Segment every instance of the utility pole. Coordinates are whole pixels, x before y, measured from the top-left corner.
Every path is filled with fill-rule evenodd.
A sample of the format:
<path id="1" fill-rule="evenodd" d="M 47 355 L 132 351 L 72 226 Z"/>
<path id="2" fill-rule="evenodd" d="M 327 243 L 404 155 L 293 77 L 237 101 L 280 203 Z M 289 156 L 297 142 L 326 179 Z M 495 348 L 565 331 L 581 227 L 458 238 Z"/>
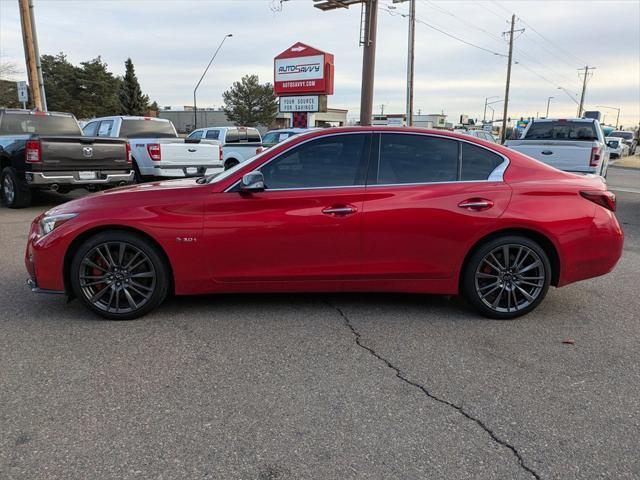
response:
<path id="1" fill-rule="evenodd" d="M 46 112 L 47 108 L 45 92 L 36 31 L 33 4 L 33 0 L 19 0 L 19 6 L 26 64 L 28 78 L 31 89 L 35 109 Z"/>
<path id="2" fill-rule="evenodd" d="M 511 71 L 513 56 L 513 46 L 515 21 L 516 17 L 513 13 L 511 21 L 510 32 L 503 32 L 503 34 L 509 34 L 509 43 L 508 62 L 506 83 L 505 92 L 503 116 L 502 122 L 501 143 L 504 143 L 506 136 L 506 131 L 508 111 L 509 91 L 510 87 Z M 524 31 L 524 29 L 519 29 L 518 32 Z"/>
<path id="3" fill-rule="evenodd" d="M 408 34 L 408 48 L 407 71 L 406 111 L 406 126 L 413 126 L 413 107 L 414 87 L 415 41 L 415 0 L 393 0 L 393 3 L 402 3 L 406 1 L 410 2 L 408 19 L 409 23 Z"/>
<path id="4" fill-rule="evenodd" d="M 484 110 L 483 117 L 483 123 L 487 122 L 486 121 L 486 116 L 487 106 L 494 103 L 498 103 L 499 101 L 490 102 L 488 101 L 495 98 L 499 98 L 499 96 L 493 96 L 489 97 L 486 97 L 485 100 Z"/>
<path id="5" fill-rule="evenodd" d="M 548 118 L 549 116 L 549 114 L 550 100 L 554 98 L 555 97 L 551 96 L 549 97 L 548 98 L 546 112 L 546 114 L 545 118 Z"/>
<path id="6" fill-rule="evenodd" d="M 584 66 L 584 71 L 583 84 L 580 101 L 577 115 L 579 119 L 582 116 L 584 104 L 586 89 L 587 81 L 590 76 L 594 74 L 589 74 L 589 70 L 593 70 L 597 68 L 595 67 Z"/>
<path id="7" fill-rule="evenodd" d="M 365 126 L 370 126 L 372 122 L 375 64 L 377 24 L 378 0 L 369 0 L 364 3 L 364 24 L 363 47 L 362 86 L 360 112 L 360 125 Z"/>

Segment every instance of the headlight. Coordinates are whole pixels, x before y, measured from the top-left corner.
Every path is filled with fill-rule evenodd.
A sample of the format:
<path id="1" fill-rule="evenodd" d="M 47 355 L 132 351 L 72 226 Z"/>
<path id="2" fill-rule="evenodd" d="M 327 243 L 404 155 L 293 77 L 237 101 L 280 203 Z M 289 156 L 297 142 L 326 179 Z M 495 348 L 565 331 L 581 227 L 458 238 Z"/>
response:
<path id="1" fill-rule="evenodd" d="M 41 236 L 46 235 L 52 231 L 56 228 L 70 220 L 78 215 L 78 213 L 70 213 L 66 214 L 61 214 L 45 215 L 40 221 L 40 232 Z"/>

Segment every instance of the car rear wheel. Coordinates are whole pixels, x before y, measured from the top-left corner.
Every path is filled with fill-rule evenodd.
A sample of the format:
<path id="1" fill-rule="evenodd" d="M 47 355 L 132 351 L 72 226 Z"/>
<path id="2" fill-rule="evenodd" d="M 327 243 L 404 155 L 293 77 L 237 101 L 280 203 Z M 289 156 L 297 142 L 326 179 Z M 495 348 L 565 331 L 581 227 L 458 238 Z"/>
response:
<path id="1" fill-rule="evenodd" d="M 70 272 L 70 280 L 74 293 L 88 309 L 107 319 L 120 320 L 128 320 L 140 317 L 159 306 L 167 295 L 169 287 L 169 272 L 165 261 L 153 245 L 143 237 L 134 233 L 113 231 L 100 233 L 89 239 L 79 248 L 72 261 Z"/>
<path id="2" fill-rule="evenodd" d="M 29 206 L 31 202 L 31 192 L 28 185 L 19 178 L 15 170 L 11 167 L 5 167 L 0 174 L 0 185 L 3 203 L 10 208 L 23 208 Z"/>
<path id="3" fill-rule="evenodd" d="M 239 164 L 239 161 L 235 159 L 230 159 L 226 161 L 224 167 L 225 170 L 228 170 L 235 166 Z"/>
<path id="4" fill-rule="evenodd" d="M 466 264 L 461 281 L 461 290 L 464 297 L 475 309 L 485 316 L 497 319 L 512 319 L 528 313 L 537 307 L 544 298 L 548 290 L 551 277 L 551 267 L 547 254 L 537 243 L 525 237 L 517 236 L 504 236 L 495 238 L 484 244 L 473 253 Z"/>

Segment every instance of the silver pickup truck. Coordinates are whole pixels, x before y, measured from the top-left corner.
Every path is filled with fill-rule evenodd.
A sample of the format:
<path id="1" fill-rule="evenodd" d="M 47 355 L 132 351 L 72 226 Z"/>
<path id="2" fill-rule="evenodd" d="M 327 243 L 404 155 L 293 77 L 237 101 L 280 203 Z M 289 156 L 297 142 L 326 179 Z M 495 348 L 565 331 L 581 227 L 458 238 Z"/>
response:
<path id="1" fill-rule="evenodd" d="M 130 145 L 136 181 L 141 182 L 158 177 L 171 178 L 202 176 L 223 171 L 222 149 L 219 142 L 215 140 L 185 139 L 179 138 L 174 126 L 169 120 L 152 117 L 126 116 L 113 116 L 92 119 L 83 128 L 84 135 L 102 137 L 119 137 L 128 139 Z"/>
<path id="2" fill-rule="evenodd" d="M 608 168 L 610 154 L 605 141 L 605 136 L 599 123 L 596 119 L 582 118 L 571 118 L 569 119 L 535 119 L 529 123 L 520 139 L 506 141 L 505 146 L 527 155 L 561 170 L 578 173 L 589 173 L 596 174 L 606 177 Z"/>

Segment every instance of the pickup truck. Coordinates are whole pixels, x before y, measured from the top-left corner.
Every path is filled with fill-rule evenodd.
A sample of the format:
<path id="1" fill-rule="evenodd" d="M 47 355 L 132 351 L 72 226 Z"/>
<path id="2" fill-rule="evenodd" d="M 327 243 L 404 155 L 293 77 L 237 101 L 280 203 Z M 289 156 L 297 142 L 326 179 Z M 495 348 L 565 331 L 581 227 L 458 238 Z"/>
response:
<path id="1" fill-rule="evenodd" d="M 0 114 L 0 181 L 3 204 L 11 208 L 22 208 L 30 205 L 32 190 L 51 190 L 66 194 L 74 188 L 85 188 L 92 190 L 125 185 L 134 182 L 134 174 L 132 170 L 128 145 L 124 139 L 99 138 L 83 136 L 79 125 L 74 116 L 68 113 L 45 112 L 16 109 L 1 109 Z"/>
<path id="2" fill-rule="evenodd" d="M 226 170 L 253 157 L 262 150 L 262 139 L 258 130 L 254 128 L 229 126 L 231 127 L 219 127 L 203 128 L 192 131 L 187 138 L 191 140 L 197 140 L 201 139 L 216 140 L 221 143 L 223 150 L 224 169 Z"/>
<path id="3" fill-rule="evenodd" d="M 506 140 L 505 146 L 564 171 L 587 174 L 596 174 L 606 177 L 608 168 L 610 154 L 606 144 L 604 134 L 598 120 L 586 118 L 572 118 L 568 119 L 535 119 L 531 121 L 524 131 L 522 137 L 516 140 Z"/>
<path id="4" fill-rule="evenodd" d="M 122 137 L 129 141 L 136 180 L 139 183 L 158 177 L 171 178 L 202 176 L 220 172 L 223 168 L 222 150 L 219 142 L 214 140 L 180 139 L 172 122 L 166 119 L 150 117 L 124 116 L 112 116 L 92 119 L 83 127 L 84 135 L 103 137 Z"/>

